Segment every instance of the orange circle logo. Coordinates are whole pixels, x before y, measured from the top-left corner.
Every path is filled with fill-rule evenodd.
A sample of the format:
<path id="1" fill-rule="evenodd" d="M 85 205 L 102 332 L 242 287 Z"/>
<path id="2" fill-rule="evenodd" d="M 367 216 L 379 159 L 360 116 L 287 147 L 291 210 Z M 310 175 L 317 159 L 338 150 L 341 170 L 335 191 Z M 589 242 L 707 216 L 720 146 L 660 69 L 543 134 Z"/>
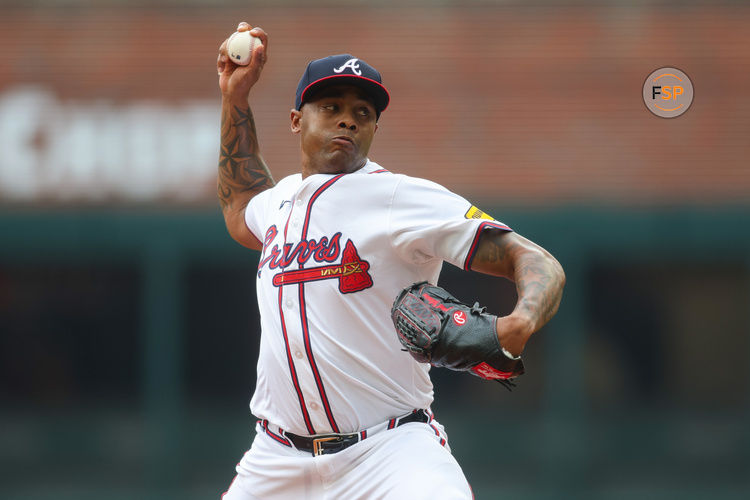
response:
<path id="1" fill-rule="evenodd" d="M 692 104 L 694 92 L 692 83 L 687 75 L 679 69 L 669 67 L 665 67 L 652 72 L 647 78 L 643 87 L 643 98 L 647 108 L 654 114 L 663 118 L 672 118 L 682 115 Z"/>

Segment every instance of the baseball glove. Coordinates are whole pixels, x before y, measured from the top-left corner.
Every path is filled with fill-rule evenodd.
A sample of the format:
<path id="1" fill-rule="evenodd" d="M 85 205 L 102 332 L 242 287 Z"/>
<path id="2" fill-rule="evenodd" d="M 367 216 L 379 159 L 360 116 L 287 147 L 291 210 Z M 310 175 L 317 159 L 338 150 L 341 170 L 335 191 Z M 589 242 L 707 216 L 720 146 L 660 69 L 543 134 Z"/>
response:
<path id="1" fill-rule="evenodd" d="M 400 292 L 393 305 L 391 315 L 400 342 L 417 361 L 430 363 L 434 366 L 447 368 L 458 371 L 467 371 L 486 380 L 496 380 L 510 390 L 514 385 L 510 380 L 524 373 L 524 366 L 520 357 L 514 357 L 500 345 L 495 328 L 496 316 L 489 314 L 477 303 L 470 307 L 462 303 L 441 287 L 431 285 L 425 281 L 408 286 Z"/>

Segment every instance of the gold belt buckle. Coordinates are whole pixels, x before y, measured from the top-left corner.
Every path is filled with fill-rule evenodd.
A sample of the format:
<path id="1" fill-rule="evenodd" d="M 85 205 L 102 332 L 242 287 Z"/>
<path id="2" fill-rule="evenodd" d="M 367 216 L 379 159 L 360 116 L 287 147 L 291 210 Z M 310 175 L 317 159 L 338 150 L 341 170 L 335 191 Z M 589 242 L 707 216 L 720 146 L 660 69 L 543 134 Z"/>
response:
<path id="1" fill-rule="evenodd" d="M 322 437 L 313 439 L 313 455 L 318 456 L 323 454 L 323 450 L 322 443 L 342 439 L 338 436 L 330 436 L 326 437 Z"/>

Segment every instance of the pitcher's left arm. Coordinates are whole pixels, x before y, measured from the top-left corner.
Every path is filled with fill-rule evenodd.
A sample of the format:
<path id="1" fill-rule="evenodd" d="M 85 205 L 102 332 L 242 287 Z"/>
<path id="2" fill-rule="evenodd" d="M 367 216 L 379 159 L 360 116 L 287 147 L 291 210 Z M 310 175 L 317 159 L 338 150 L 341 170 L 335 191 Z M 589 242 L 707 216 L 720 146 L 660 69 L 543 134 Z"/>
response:
<path id="1" fill-rule="evenodd" d="M 498 229 L 489 228 L 484 230 L 480 238 L 477 251 L 471 265 L 471 270 L 491 275 L 504 277 L 515 282 L 518 298 L 515 308 L 508 316 L 498 317 L 496 324 L 497 335 L 501 345 L 515 356 L 520 355 L 531 335 L 544 326 L 557 313 L 565 283 L 565 275 L 561 265 L 547 250 L 514 232 L 503 231 Z"/>

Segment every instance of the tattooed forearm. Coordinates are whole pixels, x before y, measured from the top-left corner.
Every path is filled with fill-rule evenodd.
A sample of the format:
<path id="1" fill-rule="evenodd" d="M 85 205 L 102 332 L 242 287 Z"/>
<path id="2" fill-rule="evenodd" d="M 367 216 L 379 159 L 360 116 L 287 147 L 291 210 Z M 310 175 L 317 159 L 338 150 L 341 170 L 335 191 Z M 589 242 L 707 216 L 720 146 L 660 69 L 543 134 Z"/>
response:
<path id="1" fill-rule="evenodd" d="M 549 321 L 556 313 L 561 300 L 564 281 L 564 274 L 560 265 L 554 258 L 545 252 L 526 252 L 520 256 L 515 267 L 515 279 L 518 296 L 516 309 L 526 314 L 534 323 L 533 330 L 537 330 Z"/>
<path id="2" fill-rule="evenodd" d="M 221 128 L 221 149 L 218 173 L 218 183 L 217 190 L 222 209 L 244 207 L 248 200 L 258 193 L 275 185 L 269 170 L 259 152 L 258 139 L 252 114 L 248 105 L 244 107 L 229 103 L 224 103 L 222 107 Z"/>
<path id="3" fill-rule="evenodd" d="M 518 298 L 515 311 L 530 321 L 532 331 L 538 330 L 554 316 L 559 306 L 565 281 L 565 275 L 558 261 L 541 247 L 514 233 L 504 233 L 485 231 L 471 267 L 476 271 L 507 277 L 515 282 Z"/>

